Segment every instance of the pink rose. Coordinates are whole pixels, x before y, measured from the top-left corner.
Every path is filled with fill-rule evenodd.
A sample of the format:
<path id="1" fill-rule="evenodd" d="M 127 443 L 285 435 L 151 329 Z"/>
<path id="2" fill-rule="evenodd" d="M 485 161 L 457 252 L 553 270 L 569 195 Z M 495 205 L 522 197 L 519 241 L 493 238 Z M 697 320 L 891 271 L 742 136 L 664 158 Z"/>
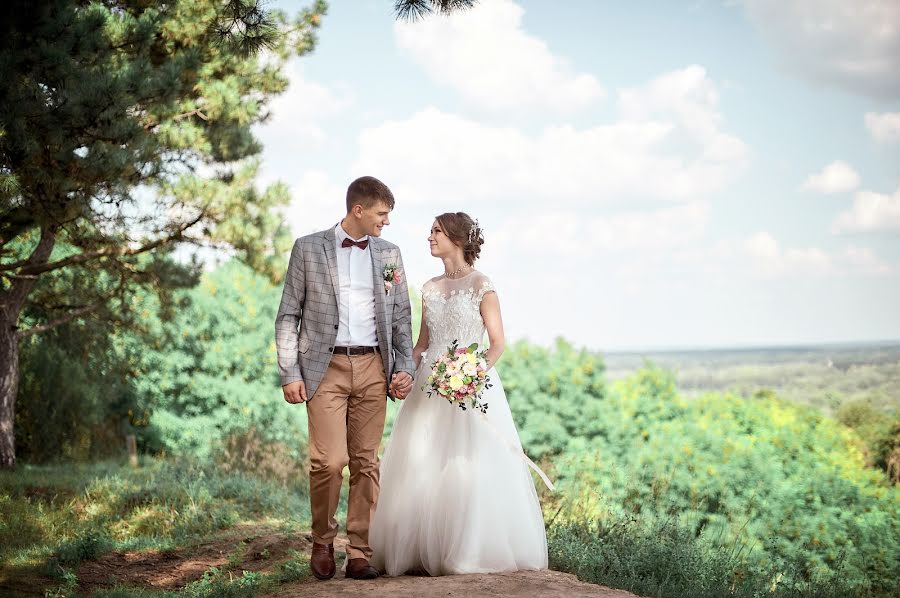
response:
<path id="1" fill-rule="evenodd" d="M 459 355 L 465 354 L 467 351 L 467 349 L 465 348 L 459 348 L 456 350 L 456 354 Z"/>
<path id="2" fill-rule="evenodd" d="M 400 284 L 401 280 L 401 276 L 399 271 L 394 271 L 393 276 L 393 283 L 396 284 Z"/>

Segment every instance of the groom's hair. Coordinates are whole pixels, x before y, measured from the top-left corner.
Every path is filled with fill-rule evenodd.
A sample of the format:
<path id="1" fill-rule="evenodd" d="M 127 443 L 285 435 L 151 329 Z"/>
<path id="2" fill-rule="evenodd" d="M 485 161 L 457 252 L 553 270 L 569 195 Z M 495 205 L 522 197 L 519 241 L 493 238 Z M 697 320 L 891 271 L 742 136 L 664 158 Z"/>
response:
<path id="1" fill-rule="evenodd" d="M 395 202 L 393 194 L 385 184 L 376 178 L 371 176 L 363 176 L 353 181 L 349 186 L 347 190 L 346 202 L 347 212 L 349 213 L 355 205 L 360 205 L 366 209 L 370 208 L 379 202 L 386 204 L 390 210 L 393 210 Z"/>

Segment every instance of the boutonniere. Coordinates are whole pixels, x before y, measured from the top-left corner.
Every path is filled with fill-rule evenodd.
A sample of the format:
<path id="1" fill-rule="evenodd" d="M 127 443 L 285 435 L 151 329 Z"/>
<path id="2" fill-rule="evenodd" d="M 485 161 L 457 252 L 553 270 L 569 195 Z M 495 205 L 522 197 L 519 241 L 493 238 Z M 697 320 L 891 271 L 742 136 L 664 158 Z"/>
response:
<path id="1" fill-rule="evenodd" d="M 402 280 L 401 271 L 395 263 L 386 264 L 383 270 L 383 274 L 385 293 L 386 295 L 390 292 L 394 285 L 399 284 Z"/>

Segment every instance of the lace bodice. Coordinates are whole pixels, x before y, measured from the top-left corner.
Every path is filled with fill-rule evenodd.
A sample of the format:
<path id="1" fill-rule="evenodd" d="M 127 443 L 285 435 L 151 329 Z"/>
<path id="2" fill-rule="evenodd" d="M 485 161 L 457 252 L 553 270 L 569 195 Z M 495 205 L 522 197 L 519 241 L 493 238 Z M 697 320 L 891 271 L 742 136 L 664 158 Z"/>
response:
<path id="1" fill-rule="evenodd" d="M 487 276 L 478 271 L 473 271 L 467 275 L 457 279 L 449 279 L 442 275 L 426 282 L 422 289 L 424 308 L 423 317 L 428 327 L 429 337 L 428 355 L 444 352 L 453 340 L 458 340 L 462 347 L 475 342 L 484 343 L 485 327 L 480 312 L 480 305 L 485 293 L 496 292 L 493 284 Z"/>

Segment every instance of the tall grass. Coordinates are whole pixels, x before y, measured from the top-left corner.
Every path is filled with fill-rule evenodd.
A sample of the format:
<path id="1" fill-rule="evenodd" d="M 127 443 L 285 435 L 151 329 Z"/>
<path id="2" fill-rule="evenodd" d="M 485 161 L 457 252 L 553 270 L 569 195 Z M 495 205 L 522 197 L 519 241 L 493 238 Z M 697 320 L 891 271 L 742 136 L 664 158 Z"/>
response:
<path id="1" fill-rule="evenodd" d="M 287 529 L 303 528 L 308 525 L 309 509 L 305 479 L 293 484 L 271 483 L 240 470 L 226 473 L 214 464 L 144 458 L 138 469 L 113 461 L 90 464 L 73 464 L 46 466 L 20 466 L 14 471 L 0 472 L 0 556 L 7 576 L 21 570 L 42 567 L 51 573 L 61 576 L 67 568 L 87 559 L 93 559 L 110 550 L 156 549 L 171 550 L 242 522 L 262 522 Z"/>
<path id="2" fill-rule="evenodd" d="M 800 568 L 789 562 L 759 564 L 758 560 L 749 558 L 752 549 L 737 541 L 724 542 L 722 534 L 703 529 L 698 533 L 695 525 L 687 525 L 675 517 L 651 518 L 646 515 L 607 513 L 603 519 L 570 520 L 550 526 L 547 536 L 551 569 L 573 573 L 585 581 L 628 590 L 642 596 L 665 598 L 789 598 L 846 598 L 875 596 L 866 585 L 843 578 L 839 572 L 811 579 L 805 577 Z"/>

